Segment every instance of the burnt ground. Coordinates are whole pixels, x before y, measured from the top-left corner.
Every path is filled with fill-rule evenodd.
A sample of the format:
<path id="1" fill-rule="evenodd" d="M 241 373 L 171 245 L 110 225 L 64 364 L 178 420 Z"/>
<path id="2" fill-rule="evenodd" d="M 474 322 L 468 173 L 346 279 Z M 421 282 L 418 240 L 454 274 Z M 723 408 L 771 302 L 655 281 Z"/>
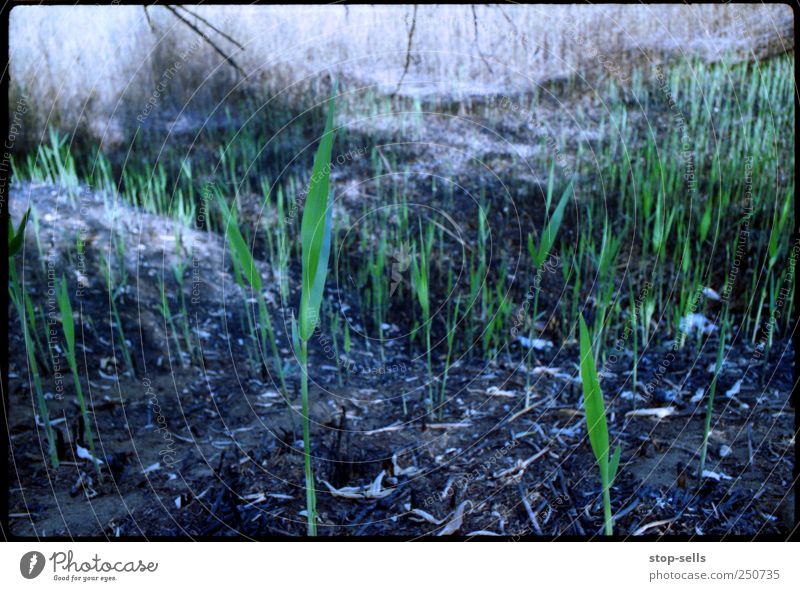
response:
<path id="1" fill-rule="evenodd" d="M 15 536 L 301 536 L 306 532 L 298 373 L 289 373 L 292 411 L 288 411 L 269 376 L 247 361 L 241 312 L 247 295 L 238 291 L 221 237 L 201 232 L 184 234 L 199 282 L 184 289 L 198 289 L 197 303 L 189 303 L 190 324 L 203 352 L 195 361 L 179 358 L 159 309 L 158 282 L 163 273 L 177 314 L 170 264 L 176 252 L 173 227 L 162 219 L 119 205 L 115 218 L 107 215 L 101 196 L 87 192 L 72 204 L 50 186 L 19 184 L 11 190 L 12 214 L 17 221 L 29 200 L 40 212 L 42 250 L 55 252 L 57 272 L 77 273 L 66 254 L 81 227 L 87 236 L 84 298 L 74 300 L 84 392 L 91 403 L 99 456 L 105 461 L 103 482 L 98 481 L 90 462 L 76 455 L 82 442 L 78 405 L 66 371 L 62 397 L 52 374 L 41 378 L 59 440 L 60 469 L 50 470 L 37 424 L 19 322 L 10 307 L 8 391 L 4 392 L 9 433 L 8 472 L 9 532 Z M 600 485 L 582 414 L 577 343 L 556 340 L 556 346 L 536 352 L 530 407 L 525 411 L 525 377 L 518 367 L 516 348 L 489 361 L 473 357 L 460 358 L 448 377 L 448 400 L 441 419 L 418 401 L 425 397 L 426 365 L 404 346 L 386 346 L 385 359 L 356 339 L 351 356 L 358 370 L 345 373 L 312 342 L 310 363 L 313 460 L 318 489 L 319 533 L 325 536 L 541 535 L 593 537 L 603 528 Z M 794 527 L 794 409 L 790 404 L 795 354 L 789 339 L 776 340 L 765 363 L 742 337 L 734 341 L 718 385 L 707 469 L 714 474 L 700 481 L 695 477 L 705 406 L 694 394 L 709 385 L 718 339 L 713 334 L 704 342 L 693 340 L 671 360 L 651 396 L 644 389 L 670 351 L 670 342 L 651 344 L 639 367 L 637 408 L 663 416 L 632 415 L 631 352 L 625 351 L 603 378 L 611 436 L 622 448 L 622 462 L 611 494 L 618 535 L 725 535 L 786 534 Z M 107 253 L 111 226 L 125 234 L 129 282 L 119 306 L 135 362 L 135 376 L 125 372 L 109 318 L 108 297 L 97 267 Z M 24 256 L 25 278 L 31 297 L 47 311 L 47 275 L 29 231 Z M 289 371 L 292 359 L 273 271 L 265 263 L 259 269 L 276 304 L 270 309 Z"/>

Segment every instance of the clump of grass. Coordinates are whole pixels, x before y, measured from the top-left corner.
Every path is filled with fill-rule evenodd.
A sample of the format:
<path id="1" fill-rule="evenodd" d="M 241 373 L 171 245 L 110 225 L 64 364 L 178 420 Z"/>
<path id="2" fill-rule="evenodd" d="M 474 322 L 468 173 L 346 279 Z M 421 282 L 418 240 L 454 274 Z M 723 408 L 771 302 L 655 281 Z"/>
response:
<path id="1" fill-rule="evenodd" d="M 9 217 L 8 251 L 10 272 L 9 276 L 11 280 L 10 293 L 15 290 L 20 299 L 20 303 L 24 305 L 26 315 L 25 320 L 29 335 L 33 338 L 34 352 L 38 352 L 38 361 L 46 372 L 50 372 L 49 352 L 44 345 L 39 333 L 39 322 L 43 328 L 47 325 L 42 306 L 34 306 L 29 294 L 21 288 L 13 261 L 16 254 L 22 248 L 25 230 L 30 219 L 34 232 L 34 236 L 41 265 L 42 274 L 46 276 L 46 258 L 43 254 L 40 237 L 38 218 L 35 208 L 31 206 L 25 212 L 15 233 Z M 39 321 L 37 319 L 37 310 L 39 314 Z"/>
<path id="2" fill-rule="evenodd" d="M 343 349 L 348 362 L 348 364 L 350 360 L 351 344 L 351 340 L 349 324 L 349 320 L 345 317 L 344 321 L 343 342 Z"/>
<path id="3" fill-rule="evenodd" d="M 714 400 L 718 378 L 722 368 L 724 355 L 725 339 L 728 323 L 728 310 L 726 306 L 720 330 L 719 344 L 718 346 L 713 378 L 709 388 L 707 399 L 706 412 L 703 431 L 703 441 L 701 446 L 699 463 L 697 477 L 702 480 L 706 462 L 708 442 L 710 431 Z"/>
<path id="4" fill-rule="evenodd" d="M 272 353 L 274 369 L 278 376 L 285 402 L 289 405 L 288 390 L 273 328 L 263 291 L 263 285 L 250 250 L 237 224 L 233 210 L 229 210 L 221 194 L 217 200 L 226 222 L 226 233 L 234 259 L 234 266 L 238 273 L 237 277 L 245 277 L 252 291 L 257 306 L 258 320 L 258 332 L 260 348 L 259 358 L 263 359 L 267 355 L 268 346 Z M 248 311 L 248 320 L 252 332 L 254 328 Z"/>
<path id="5" fill-rule="evenodd" d="M 609 437 L 605 414 L 603 397 L 598 378 L 591 341 L 585 321 L 581 314 L 579 318 L 580 328 L 580 357 L 581 378 L 583 389 L 585 414 L 591 447 L 598 463 L 603 497 L 605 534 L 613 535 L 613 522 L 611 510 L 610 490 L 616 475 L 620 458 L 620 446 L 616 447 L 609 460 Z"/>
<path id="6" fill-rule="evenodd" d="M 594 348 L 596 361 L 603 348 L 606 326 L 611 324 L 610 315 L 615 288 L 616 260 L 619 253 L 623 236 L 627 234 L 624 230 L 615 237 L 607 218 L 604 221 L 602 242 L 597 257 L 597 288 L 594 336 L 595 340 Z"/>
<path id="7" fill-rule="evenodd" d="M 455 303 L 448 306 L 447 318 L 445 322 L 447 332 L 446 337 L 447 350 L 445 358 L 445 362 L 442 374 L 442 384 L 439 399 L 439 419 L 443 419 L 444 406 L 446 399 L 446 389 L 448 377 L 450 369 L 456 333 L 458 325 L 459 314 L 461 301 L 459 297 L 455 297 Z"/>
<path id="8" fill-rule="evenodd" d="M 573 184 L 571 180 L 563 193 L 555 209 L 549 219 L 542 233 L 538 247 L 534 247 L 532 234 L 528 236 L 528 250 L 533 266 L 534 272 L 540 269 L 549 256 L 557 237 L 561 225 L 567 202 L 572 194 Z M 546 201 L 548 208 L 551 201 L 553 186 L 553 172 L 551 168 L 551 177 L 548 186 Z"/>
<path id="9" fill-rule="evenodd" d="M 62 276 L 60 283 L 57 287 L 56 293 L 61 316 L 62 327 L 65 338 L 65 353 L 73 378 L 74 385 L 79 404 L 84 430 L 84 434 L 98 477 L 102 482 L 102 476 L 97 455 L 95 451 L 94 439 L 87 407 L 83 394 L 78 371 L 75 344 L 75 336 L 73 312 L 70 301 L 66 279 Z"/>
<path id="10" fill-rule="evenodd" d="M 270 182 L 266 178 L 261 180 L 261 189 L 263 196 L 264 227 L 267 245 L 273 266 L 277 268 L 278 280 L 282 303 L 285 307 L 289 301 L 289 272 L 288 268 L 289 260 L 289 224 L 287 223 L 284 204 L 283 188 L 279 186 L 273 191 Z M 268 223 L 266 214 L 271 209 L 274 213 L 274 222 Z M 274 203 L 272 198 L 273 192 L 275 196 Z"/>
<path id="11" fill-rule="evenodd" d="M 185 366 L 185 363 L 178 333 L 174 320 L 167 293 L 166 284 L 163 274 L 159 281 L 159 288 L 160 304 L 159 308 L 165 323 L 165 330 L 172 335 L 176 349 L 176 354 L 180 361 L 182 366 Z"/>
<path id="12" fill-rule="evenodd" d="M 43 143 L 38 146 L 35 157 L 31 153 L 27 158 L 26 167 L 30 177 L 40 182 L 48 182 L 58 186 L 72 197 L 80 183 L 74 156 L 68 135 L 63 135 L 55 128 L 48 129 L 50 144 Z"/>
<path id="13" fill-rule="evenodd" d="M 372 255 L 369 267 L 369 272 L 371 283 L 371 290 L 373 321 L 376 327 L 379 341 L 379 346 L 381 361 L 385 363 L 384 337 L 383 329 L 387 300 L 387 296 L 384 276 L 386 264 L 386 234 L 382 233 L 378 238 L 378 243 L 377 248 L 371 251 Z"/>
<path id="14" fill-rule="evenodd" d="M 316 521 L 316 493 L 311 458 L 308 381 L 308 343 L 319 320 L 319 314 L 327 275 L 330 250 L 332 208 L 329 203 L 329 187 L 330 165 L 334 136 L 333 125 L 334 103 L 332 98 L 327 117 L 326 127 L 316 154 L 301 224 L 302 262 L 302 286 L 299 313 L 299 329 L 293 321 L 293 336 L 298 336 L 301 370 L 301 388 L 303 423 L 304 461 L 308 526 L 308 535 L 315 536 L 317 532 Z"/>
<path id="15" fill-rule="evenodd" d="M 124 361 L 129 372 L 134 375 L 133 363 L 126 340 L 122 321 L 118 311 L 118 303 L 124 291 L 127 280 L 127 269 L 125 261 L 125 248 L 124 235 L 112 233 L 111 242 L 111 250 L 107 259 L 101 266 L 101 270 L 108 294 L 113 324 L 116 326 Z M 119 268 L 119 277 L 115 286 L 112 268 Z M 112 258 L 116 254 L 116 265 L 112 264 Z M 79 248 L 83 248 L 83 243 L 78 240 Z"/>
<path id="16" fill-rule="evenodd" d="M 35 349 L 32 341 L 30 328 L 35 329 L 35 317 L 32 312 L 32 306 L 27 294 L 23 295 L 14 263 L 14 256 L 19 252 L 23 245 L 25 229 L 30 212 L 30 208 L 23 216 L 15 233 L 10 217 L 8 224 L 8 244 L 9 274 L 11 281 L 9 288 L 9 294 L 17 312 L 24 337 L 26 351 L 30 370 L 33 377 L 34 387 L 39 412 L 43 423 L 48 444 L 48 451 L 51 465 L 54 469 L 59 467 L 59 462 L 54 434 L 50 421 L 48 409 L 42 388 L 39 367 L 35 354 Z M 26 317 L 26 311 L 22 308 L 27 308 L 28 315 Z M 32 323 L 29 329 L 28 322 Z"/>
<path id="17" fill-rule="evenodd" d="M 632 337 L 632 346 L 633 364 L 631 378 L 632 376 L 633 409 L 636 409 L 638 396 L 638 364 L 639 360 L 638 341 L 638 318 L 639 312 L 634 297 L 632 284 L 629 287 L 629 330 Z"/>
<path id="18" fill-rule="evenodd" d="M 186 348 L 191 362 L 195 363 L 195 349 L 190 335 L 189 316 L 185 293 L 185 276 L 187 264 L 187 259 L 184 259 L 182 249 L 183 243 L 180 225 L 175 225 L 175 252 L 177 260 L 172 267 L 173 275 L 175 279 L 178 290 L 178 297 L 180 308 L 180 322 Z M 191 251 L 189 255 L 191 258 Z"/>
<path id="19" fill-rule="evenodd" d="M 433 408 L 433 382 L 431 338 L 430 301 L 430 257 L 433 235 L 433 226 L 429 225 L 423 238 L 420 225 L 420 252 L 412 256 L 412 282 L 422 314 L 421 320 L 426 339 L 425 343 L 427 354 L 428 384 L 428 399 L 429 409 Z"/>
<path id="20" fill-rule="evenodd" d="M 528 339 L 529 344 L 533 341 L 538 313 L 538 306 L 542 269 L 549 257 L 557 236 L 568 200 L 572 193 L 573 182 L 570 181 L 548 221 L 539 240 L 538 246 L 535 245 L 532 233 L 528 235 L 527 247 L 533 269 L 534 283 L 534 292 Z M 531 347 L 525 358 L 527 362 L 526 381 L 526 408 L 530 403 L 530 366 L 534 349 Z M 548 210 L 552 199 L 554 183 L 554 162 L 550 169 L 546 198 L 546 206 Z"/>
<path id="21" fill-rule="evenodd" d="M 339 386 L 343 386 L 342 373 L 342 368 L 343 360 L 339 348 L 339 334 L 341 326 L 341 319 L 338 311 L 332 314 L 329 312 L 330 323 L 331 327 L 331 337 L 333 349 L 336 361 L 337 379 Z"/>

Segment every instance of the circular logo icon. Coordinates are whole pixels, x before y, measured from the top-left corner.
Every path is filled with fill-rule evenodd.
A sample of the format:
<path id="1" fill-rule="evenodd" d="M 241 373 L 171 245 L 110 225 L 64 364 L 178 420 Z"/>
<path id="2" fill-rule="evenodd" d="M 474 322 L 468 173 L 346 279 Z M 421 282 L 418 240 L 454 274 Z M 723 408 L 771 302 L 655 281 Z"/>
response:
<path id="1" fill-rule="evenodd" d="M 20 571 L 23 577 L 27 579 L 33 579 L 40 575 L 45 566 L 45 558 L 43 554 L 37 551 L 32 551 L 24 554 L 20 561 Z"/>

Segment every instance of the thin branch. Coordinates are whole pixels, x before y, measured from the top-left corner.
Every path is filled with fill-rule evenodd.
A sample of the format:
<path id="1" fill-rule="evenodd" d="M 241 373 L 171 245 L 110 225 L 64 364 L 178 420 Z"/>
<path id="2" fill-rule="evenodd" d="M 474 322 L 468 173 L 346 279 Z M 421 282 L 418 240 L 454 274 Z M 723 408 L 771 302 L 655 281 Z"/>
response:
<path id="1" fill-rule="evenodd" d="M 155 34 L 155 28 L 151 20 L 150 16 L 148 12 L 148 8 L 147 6 L 143 6 L 144 13 L 151 32 Z"/>
<path id="2" fill-rule="evenodd" d="M 490 74 L 493 74 L 493 71 L 485 56 L 483 54 L 480 49 L 478 34 L 478 23 L 476 10 L 475 5 L 471 5 L 472 14 L 473 16 L 474 34 L 476 50 L 489 71 Z"/>
<path id="3" fill-rule="evenodd" d="M 416 26 L 416 19 L 418 6 L 413 4 L 413 11 L 410 30 L 409 31 L 407 48 L 404 68 L 395 90 L 392 94 L 392 97 L 396 96 L 400 89 L 409 67 L 411 59 L 411 51 L 414 33 Z"/>
<path id="4" fill-rule="evenodd" d="M 520 493 L 522 502 L 534 530 L 537 535 L 542 535 L 542 531 L 535 514 L 531 506 L 526 493 L 520 481 L 518 484 L 518 489 Z"/>
<path id="5" fill-rule="evenodd" d="M 234 67 L 245 79 L 247 76 L 243 69 L 229 56 L 223 51 L 205 34 L 201 31 L 193 24 L 180 14 L 170 5 L 165 5 L 165 8 L 171 12 L 177 18 L 205 40 L 214 50 Z"/>
<path id="6" fill-rule="evenodd" d="M 521 34 L 515 23 L 513 21 L 505 11 L 502 5 L 495 5 L 499 10 L 501 14 L 513 29 L 515 38 L 520 39 L 523 46 L 523 50 L 527 53 L 527 46 L 526 37 L 524 33 Z M 538 47 L 537 50 L 538 53 Z"/>
<path id="7" fill-rule="evenodd" d="M 245 50 L 245 47 L 230 36 L 222 31 L 216 27 L 206 19 L 184 7 L 183 5 L 176 5 L 176 7 L 186 12 L 195 18 L 203 23 L 217 33 L 230 42 L 235 45 L 241 50 Z"/>

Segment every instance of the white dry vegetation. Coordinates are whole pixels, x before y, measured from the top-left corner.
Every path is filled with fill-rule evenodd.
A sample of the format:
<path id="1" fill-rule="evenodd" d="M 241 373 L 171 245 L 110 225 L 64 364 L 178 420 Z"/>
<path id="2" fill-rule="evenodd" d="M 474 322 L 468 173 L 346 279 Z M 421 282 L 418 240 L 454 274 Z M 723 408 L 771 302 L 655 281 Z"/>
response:
<path id="1" fill-rule="evenodd" d="M 792 49 L 793 13 L 786 5 L 587 5 L 527 6 L 500 4 L 477 6 L 191 6 L 192 15 L 177 9 L 187 20 L 208 34 L 208 39 L 237 64 L 244 76 L 166 7 L 108 6 L 17 6 L 10 16 L 11 111 L 21 99 L 27 104 L 23 140 L 36 142 L 47 125 L 78 132 L 77 136 L 110 144 L 118 143 L 137 126 L 136 119 L 154 99 L 160 117 L 186 106 L 208 109 L 230 93 L 247 93 L 259 100 L 279 92 L 288 100 L 310 92 L 321 99 L 330 87 L 318 83 L 330 73 L 355 86 L 374 85 L 383 93 L 450 95 L 454 97 L 492 92 L 524 93 L 543 81 L 575 75 L 602 75 L 606 58 L 624 69 L 647 60 L 689 56 L 708 60 L 745 58 L 750 55 Z M 200 18 L 215 26 L 214 32 Z"/>

